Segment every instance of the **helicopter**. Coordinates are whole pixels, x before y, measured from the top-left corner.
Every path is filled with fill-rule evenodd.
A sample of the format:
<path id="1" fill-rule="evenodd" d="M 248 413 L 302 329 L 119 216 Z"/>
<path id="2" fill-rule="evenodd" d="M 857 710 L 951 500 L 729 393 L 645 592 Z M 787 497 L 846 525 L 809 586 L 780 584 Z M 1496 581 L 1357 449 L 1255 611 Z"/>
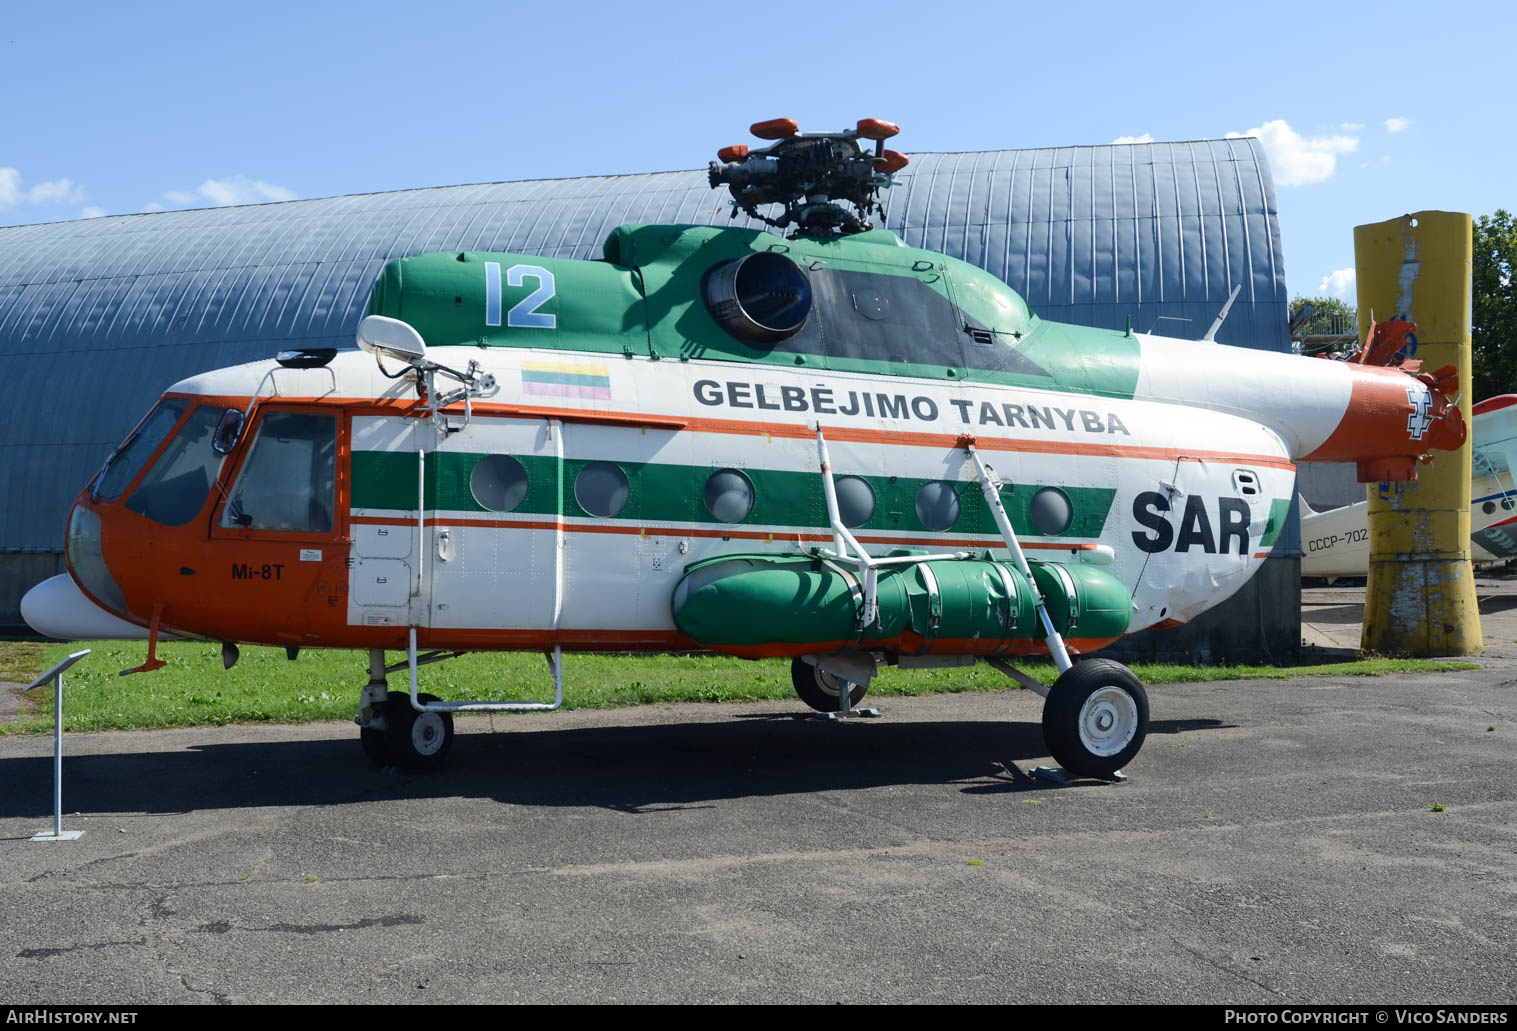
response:
<path id="1" fill-rule="evenodd" d="M 1419 461 L 1465 442 L 1452 366 L 1425 373 L 1396 346 L 1410 324 L 1376 323 L 1357 357 L 1339 363 L 1219 345 L 1164 337 L 1041 321 L 1013 289 L 969 263 L 909 246 L 871 221 L 909 157 L 883 147 L 900 129 L 873 117 L 844 132 L 803 133 L 792 118 L 755 123 L 752 134 L 769 145 L 722 147 L 708 180 L 770 229 L 626 224 L 609 233 L 598 261 L 463 251 L 392 260 L 375 283 L 352 350 L 303 349 L 174 383 L 77 496 L 65 529 L 68 573 L 38 585 L 22 600 L 25 619 L 42 634 L 147 637 L 150 672 L 160 633 L 219 641 L 230 668 L 241 644 L 367 650 L 370 666 L 355 716 L 364 750 L 374 762 L 427 771 L 445 762 L 457 712 L 551 710 L 563 705 L 563 651 L 714 652 L 740 658 L 787 657 L 799 699 L 830 719 L 853 716 L 880 668 L 967 667 L 983 659 L 1044 698 L 1042 729 L 1053 759 L 1078 776 L 1119 779 L 1146 739 L 1150 702 L 1131 669 L 1094 653 L 1132 631 L 1183 623 L 1233 595 L 1269 556 L 1287 519 L 1298 461 L 1355 461 L 1362 482 L 1415 479 Z M 554 701 L 445 702 L 419 690 L 419 667 L 476 650 L 539 650 L 549 657 Z M 1049 656 L 1060 673 L 1048 688 L 1014 663 Z M 410 691 L 389 691 L 388 675 L 405 669 Z M 405 649 L 406 662 L 386 665 L 385 650 Z"/>

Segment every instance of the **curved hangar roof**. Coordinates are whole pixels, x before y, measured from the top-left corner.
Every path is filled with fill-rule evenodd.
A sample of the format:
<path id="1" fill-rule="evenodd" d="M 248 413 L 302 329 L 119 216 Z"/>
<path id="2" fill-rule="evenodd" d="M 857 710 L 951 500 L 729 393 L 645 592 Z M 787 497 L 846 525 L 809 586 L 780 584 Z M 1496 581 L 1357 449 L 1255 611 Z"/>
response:
<path id="1" fill-rule="evenodd" d="M 435 250 L 487 250 L 558 257 L 597 258 L 606 235 L 619 224 L 655 222 L 755 225 L 743 216 L 731 221 L 726 192 L 709 189 L 704 170 L 446 187 L 237 207 L 120 216 L 0 229 L 0 349 L 19 402 L 0 408 L 0 551 L 61 551 L 63 522 L 72 497 L 166 386 L 194 372 L 263 358 L 288 345 L 350 347 L 370 288 L 388 259 Z M 1286 349 L 1287 307 L 1276 202 L 1270 172 L 1256 139 L 916 155 L 888 194 L 886 224 L 912 246 L 938 250 L 981 266 L 1010 284 L 1044 318 L 1120 329 L 1132 315 L 1134 329 L 1200 338 L 1236 284 L 1243 289 L 1218 337 L 1229 344 Z"/>

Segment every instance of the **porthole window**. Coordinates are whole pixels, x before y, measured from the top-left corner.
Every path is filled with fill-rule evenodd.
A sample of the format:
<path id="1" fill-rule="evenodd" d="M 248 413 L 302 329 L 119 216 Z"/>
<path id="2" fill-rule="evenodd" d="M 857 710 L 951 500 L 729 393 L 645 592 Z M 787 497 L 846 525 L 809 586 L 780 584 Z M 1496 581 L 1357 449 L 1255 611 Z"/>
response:
<path id="1" fill-rule="evenodd" d="M 737 523 L 747 518 L 751 512 L 754 501 L 754 488 L 746 475 L 735 469 L 728 468 L 712 473 L 706 483 L 704 491 L 704 504 L 715 519 L 727 523 Z"/>
<path id="2" fill-rule="evenodd" d="M 1488 501 L 1482 505 L 1483 512 L 1488 515 L 1494 513 L 1496 509 L 1496 502 Z"/>
<path id="3" fill-rule="evenodd" d="M 617 465 L 607 462 L 591 462 L 580 471 L 575 480 L 574 492 L 576 501 L 583 510 L 592 516 L 609 517 L 617 515 L 627 503 L 630 490 L 627 476 Z"/>
<path id="4" fill-rule="evenodd" d="M 526 494 L 528 486 L 526 470 L 517 459 L 506 455 L 487 455 L 476 464 L 470 476 L 470 491 L 475 501 L 484 509 L 500 512 L 511 512 L 519 506 Z"/>
<path id="5" fill-rule="evenodd" d="M 1039 490 L 1033 497 L 1029 506 L 1031 519 L 1040 534 L 1048 536 L 1056 536 L 1066 531 L 1071 523 L 1073 514 L 1071 502 L 1068 497 L 1062 490 L 1052 487 L 1046 487 Z"/>
<path id="6" fill-rule="evenodd" d="M 960 513 L 960 501 L 954 484 L 944 481 L 934 481 L 923 485 L 917 493 L 915 505 L 918 518 L 927 529 L 935 531 L 947 530 L 956 524 Z"/>
<path id="7" fill-rule="evenodd" d="M 874 491 L 866 481 L 856 476 L 845 476 L 835 480 L 834 484 L 840 516 L 845 526 L 855 528 L 863 525 L 871 519 L 874 513 L 876 504 Z"/>

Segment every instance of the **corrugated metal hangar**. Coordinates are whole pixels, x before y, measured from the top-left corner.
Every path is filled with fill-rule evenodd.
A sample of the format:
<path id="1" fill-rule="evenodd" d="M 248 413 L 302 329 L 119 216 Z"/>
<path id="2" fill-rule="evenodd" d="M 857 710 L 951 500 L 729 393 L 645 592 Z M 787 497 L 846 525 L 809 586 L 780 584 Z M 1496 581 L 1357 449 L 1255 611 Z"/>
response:
<path id="1" fill-rule="evenodd" d="M 27 587 L 61 569 L 63 526 L 70 501 L 165 387 L 194 372 L 259 359 L 292 345 L 350 347 L 371 286 L 387 260 L 405 255 L 452 249 L 598 259 L 605 236 L 620 224 L 658 222 L 757 226 L 744 216 L 731 220 L 725 191 L 710 190 L 704 170 L 458 186 L 224 208 L 107 217 L 0 229 L 0 353 L 20 390 L 0 415 L 0 624 L 19 624 L 19 598 Z M 1210 141 L 915 155 L 886 198 L 886 225 L 910 245 L 938 250 L 983 267 L 1015 288 L 1043 318 L 1109 327 L 1200 338 L 1235 286 L 1243 288 L 1217 339 L 1233 345 L 1288 350 L 1286 290 L 1274 187 L 1261 147 L 1253 138 Z M 1283 539 L 1277 576 L 1295 588 L 1298 547 Z M 1217 613 L 1246 602 L 1252 607 L 1247 590 Z"/>

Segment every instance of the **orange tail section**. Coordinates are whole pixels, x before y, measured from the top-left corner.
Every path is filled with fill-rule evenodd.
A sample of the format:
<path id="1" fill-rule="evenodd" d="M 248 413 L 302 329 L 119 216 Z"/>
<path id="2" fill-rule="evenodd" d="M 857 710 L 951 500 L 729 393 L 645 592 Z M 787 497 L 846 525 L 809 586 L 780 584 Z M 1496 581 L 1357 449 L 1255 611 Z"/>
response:
<path id="1" fill-rule="evenodd" d="M 1457 369 L 1447 365 L 1427 374 L 1421 371 L 1421 361 L 1404 358 L 1405 347 L 1415 344 L 1415 324 L 1399 319 L 1373 323 L 1363 348 L 1347 363 L 1357 367 L 1347 412 L 1337 430 L 1306 461 L 1353 461 L 1357 464 L 1359 482 L 1416 481 L 1419 462 L 1431 460 L 1430 450 L 1456 450 L 1464 444 L 1468 431 L 1458 405 L 1450 397 L 1458 388 Z"/>

